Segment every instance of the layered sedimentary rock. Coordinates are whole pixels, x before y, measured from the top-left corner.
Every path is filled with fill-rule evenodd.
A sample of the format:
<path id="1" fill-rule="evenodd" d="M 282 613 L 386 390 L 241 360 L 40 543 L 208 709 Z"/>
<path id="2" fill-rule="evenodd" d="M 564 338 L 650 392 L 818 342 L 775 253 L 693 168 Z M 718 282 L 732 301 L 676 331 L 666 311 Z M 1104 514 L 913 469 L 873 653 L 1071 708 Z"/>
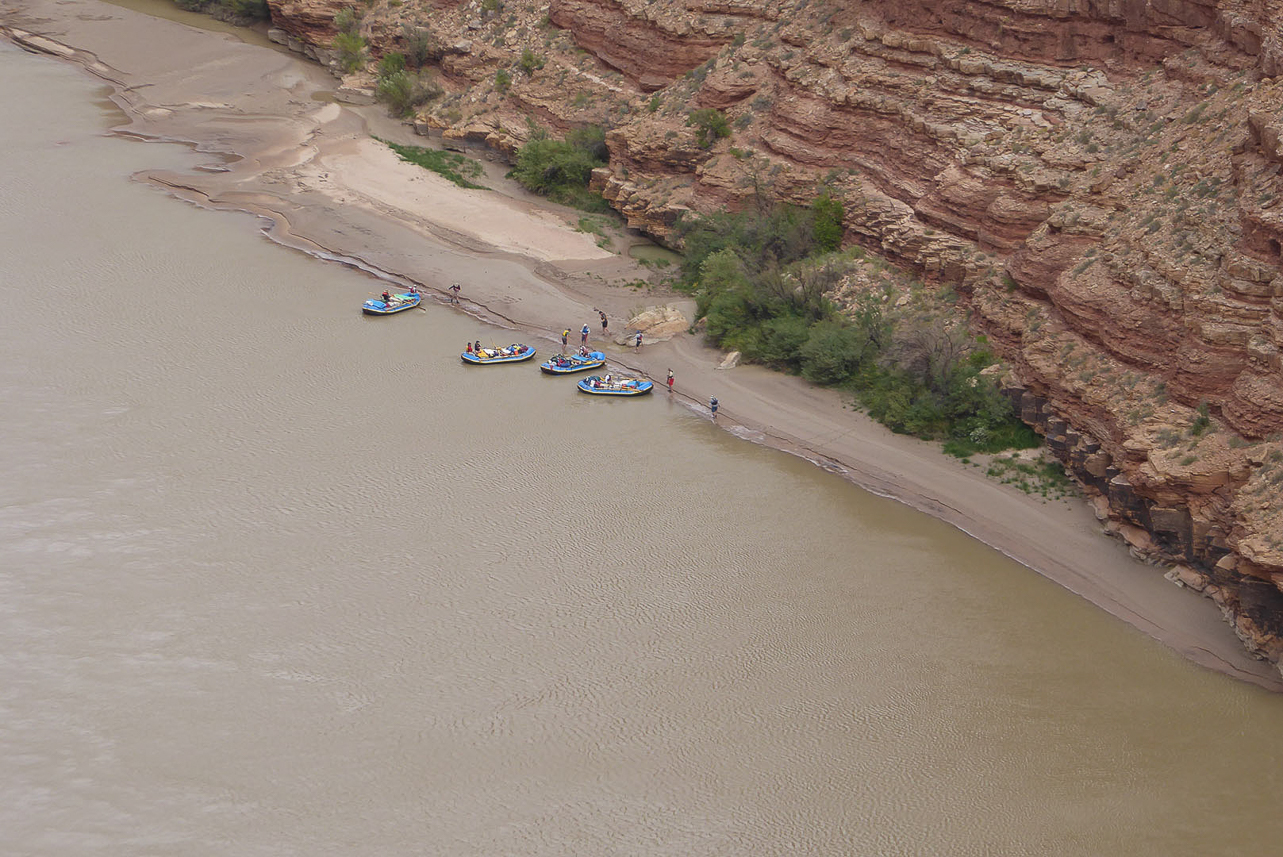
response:
<path id="1" fill-rule="evenodd" d="M 428 33 L 446 96 L 420 113 L 420 127 L 479 140 L 513 153 L 536 125 L 559 132 L 592 123 L 606 127 L 611 162 L 592 181 L 631 224 L 670 244 L 681 216 L 774 199 L 807 205 L 822 188 L 844 201 L 846 239 L 957 291 L 975 326 L 1002 353 L 1013 402 L 1108 510 L 1112 526 L 1145 555 L 1180 563 L 1179 579 L 1218 600 L 1248 646 L 1277 662 L 1283 651 L 1283 380 L 1283 117 L 1283 0 L 1167 0 L 1145 3 L 1086 0 L 830 2 L 799 0 L 557 0 L 520 7 L 508 0 L 392 4 L 376 0 L 360 22 L 373 57 L 405 48 L 414 33 Z M 330 0 L 272 4 L 275 25 L 315 48 L 329 46 L 338 5 Z M 721 110 L 733 133 L 710 144 L 689 124 L 693 109 Z"/>

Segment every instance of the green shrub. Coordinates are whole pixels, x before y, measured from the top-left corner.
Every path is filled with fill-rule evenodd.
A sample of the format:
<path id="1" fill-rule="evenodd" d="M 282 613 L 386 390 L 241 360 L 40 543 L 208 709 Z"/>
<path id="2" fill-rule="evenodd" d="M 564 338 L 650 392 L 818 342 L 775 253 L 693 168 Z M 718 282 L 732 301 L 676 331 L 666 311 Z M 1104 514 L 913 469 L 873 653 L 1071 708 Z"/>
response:
<path id="1" fill-rule="evenodd" d="M 495 89 L 501 93 L 506 93 L 509 89 L 511 85 L 511 75 L 504 69 L 498 69 L 495 75 Z"/>
<path id="2" fill-rule="evenodd" d="M 334 17 L 334 24 L 338 33 L 355 34 L 360 25 L 360 18 L 353 7 L 349 6 L 340 10 Z"/>
<path id="3" fill-rule="evenodd" d="M 817 220 L 837 221 L 836 210 L 822 204 L 807 211 L 785 206 L 734 213 L 724 212 L 677 224 L 686 252 L 679 286 L 694 294 L 709 340 L 725 349 L 741 350 L 745 360 L 800 373 L 814 383 L 848 389 L 874 418 L 896 431 L 935 440 L 953 440 L 957 449 L 988 451 L 1038 445 L 1038 436 L 1018 421 L 1011 405 L 990 377 L 979 374 L 993 362 L 987 350 L 960 325 L 929 316 L 892 317 L 883 294 L 867 293 L 840 315 L 827 297 L 843 278 L 842 266 L 861 263 L 840 257 L 818 265 L 814 254 L 823 250 L 815 235 Z"/>
<path id="4" fill-rule="evenodd" d="M 442 94 L 442 88 L 434 81 L 405 70 L 401 70 L 378 78 L 376 84 L 376 98 L 387 104 L 391 113 L 396 116 L 403 117 L 410 115 L 419 107 L 436 99 Z"/>
<path id="5" fill-rule="evenodd" d="M 230 13 L 234 20 L 265 20 L 270 19 L 270 10 L 265 0 L 223 0 L 223 5 Z"/>
<path id="6" fill-rule="evenodd" d="M 803 376 L 815 383 L 828 386 L 837 386 L 847 384 L 865 361 L 869 345 L 869 339 L 855 328 L 840 321 L 824 320 L 811 327 L 808 338 L 800 347 Z"/>
<path id="7" fill-rule="evenodd" d="M 764 271 L 773 267 L 784 266 L 808 257 L 815 248 L 813 221 L 802 210 L 786 205 L 775 205 L 764 210 L 755 209 L 742 212 L 721 212 L 707 217 L 684 219 L 678 223 L 677 230 L 685 248 L 682 278 L 678 285 L 689 290 L 699 278 L 701 267 L 707 257 L 729 247 L 750 267 Z"/>
<path id="8" fill-rule="evenodd" d="M 785 314 L 769 319 L 761 325 L 762 337 L 759 353 L 750 355 L 752 360 L 774 368 L 795 371 L 800 367 L 802 350 L 812 336 L 812 325 L 808 319 L 792 314 Z"/>
<path id="9" fill-rule="evenodd" d="M 1210 410 L 1208 403 L 1204 400 L 1198 405 L 1197 414 L 1191 425 L 1190 432 L 1193 436 L 1198 436 L 1205 432 L 1211 425 Z"/>
<path id="10" fill-rule="evenodd" d="M 605 140 L 605 129 L 598 125 L 589 125 L 581 128 L 573 129 L 565 135 L 565 142 L 578 149 L 585 151 L 596 161 L 603 165 L 608 161 L 609 153 Z"/>
<path id="11" fill-rule="evenodd" d="M 406 146 L 375 138 L 389 147 L 404 161 L 415 164 L 443 176 L 461 187 L 476 189 L 485 189 L 480 185 L 473 183 L 468 179 L 482 176 L 483 170 L 480 164 L 457 153 L 414 146 Z"/>
<path id="12" fill-rule="evenodd" d="M 756 336 L 757 314 L 746 288 L 723 291 L 712 295 L 704 312 L 707 334 L 716 344 L 745 351 L 743 336 Z"/>
<path id="13" fill-rule="evenodd" d="M 354 33 L 346 32 L 340 32 L 335 36 L 334 47 L 339 53 L 339 64 L 344 72 L 351 73 L 362 67 L 366 59 L 366 42 L 364 38 Z"/>
<path id="14" fill-rule="evenodd" d="M 604 140 L 604 131 L 596 125 L 570 132 L 565 140 L 554 140 L 544 136 L 535 136 L 521 148 L 511 176 L 528 189 L 555 201 L 587 211 L 604 213 L 612 210 L 599 194 L 588 190 L 592 170 L 606 163 Z"/>
<path id="15" fill-rule="evenodd" d="M 725 116 L 721 111 L 714 108 L 704 108 L 692 111 L 688 118 L 687 124 L 695 127 L 697 144 L 703 148 L 710 148 L 717 139 L 729 137 L 732 131 Z"/>
<path id="16" fill-rule="evenodd" d="M 398 53 L 388 53 L 382 57 L 379 63 L 378 74 L 381 77 L 387 77 L 405 71 L 407 65 L 405 55 Z"/>
<path id="17" fill-rule="evenodd" d="M 441 56 L 440 46 L 429 31 L 406 25 L 402 28 L 402 33 L 405 44 L 405 54 L 408 65 L 414 68 L 420 68 Z"/>
<path id="18" fill-rule="evenodd" d="M 544 67 L 545 63 L 545 59 L 537 55 L 527 47 L 523 52 L 518 65 L 521 70 L 528 76 L 532 75 L 535 71 Z"/>
<path id="19" fill-rule="evenodd" d="M 840 248 L 845 231 L 843 223 L 844 209 L 842 202 L 833 198 L 826 189 L 812 203 L 813 226 L 816 244 L 822 252 L 832 252 Z"/>
<path id="20" fill-rule="evenodd" d="M 226 21 L 236 24 L 244 24 L 259 20 L 270 19 L 270 10 L 265 0 L 175 0 L 175 5 L 182 10 L 208 14 L 219 20 Z"/>

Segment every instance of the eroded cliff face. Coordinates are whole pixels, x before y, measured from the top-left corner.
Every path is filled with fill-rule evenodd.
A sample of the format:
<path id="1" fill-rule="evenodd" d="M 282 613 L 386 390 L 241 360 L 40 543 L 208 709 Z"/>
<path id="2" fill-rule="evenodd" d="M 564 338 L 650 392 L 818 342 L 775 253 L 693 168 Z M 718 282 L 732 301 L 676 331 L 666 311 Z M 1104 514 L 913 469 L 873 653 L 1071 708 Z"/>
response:
<path id="1" fill-rule="evenodd" d="M 1012 400 L 1100 501 L 1102 516 L 1141 553 L 1178 563 L 1172 575 L 1217 599 L 1249 648 L 1278 663 L 1283 653 L 1283 384 L 1278 348 L 1283 344 L 1283 80 L 1283 0 L 1117 0 L 822 2 L 801 0 L 573 0 L 390 4 L 376 0 L 361 23 L 375 57 L 427 32 L 448 96 L 421 113 L 417 126 L 515 151 L 535 123 L 559 131 L 594 122 L 607 127 L 611 164 L 594 181 L 632 225 L 670 242 L 681 214 L 745 205 L 762 196 L 806 204 L 824 187 L 844 201 L 847 238 L 954 291 L 1006 360 Z M 275 24 L 302 44 L 325 48 L 333 37 L 334 0 L 271 3 Z M 722 109 L 733 136 L 704 149 L 687 121 L 691 109 Z M 519 61 L 525 50 L 542 64 L 526 74 Z M 500 68 L 513 80 L 502 92 L 494 82 Z"/>

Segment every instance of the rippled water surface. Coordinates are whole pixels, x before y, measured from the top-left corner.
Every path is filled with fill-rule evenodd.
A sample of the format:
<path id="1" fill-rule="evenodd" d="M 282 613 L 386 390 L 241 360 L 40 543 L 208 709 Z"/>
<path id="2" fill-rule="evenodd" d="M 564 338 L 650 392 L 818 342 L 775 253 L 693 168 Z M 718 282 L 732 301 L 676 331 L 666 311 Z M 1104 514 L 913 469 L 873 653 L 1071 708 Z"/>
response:
<path id="1" fill-rule="evenodd" d="M 0 45 L 0 78 L 26 83 L 0 89 L 0 319 L 0 853 L 20 855 L 1209 855 L 1274 853 L 1283 830 L 1278 805 L 1283 699 L 1197 668 L 1046 581 L 934 521 L 861 492 L 801 461 L 735 440 L 664 397 L 602 402 L 526 365 L 469 368 L 456 357 L 465 340 L 508 338 L 444 307 L 368 320 L 356 308 L 378 282 L 270 244 L 251 217 L 199 210 L 126 178 L 137 169 L 195 163 L 186 149 L 108 138 L 101 88 L 68 67 Z"/>

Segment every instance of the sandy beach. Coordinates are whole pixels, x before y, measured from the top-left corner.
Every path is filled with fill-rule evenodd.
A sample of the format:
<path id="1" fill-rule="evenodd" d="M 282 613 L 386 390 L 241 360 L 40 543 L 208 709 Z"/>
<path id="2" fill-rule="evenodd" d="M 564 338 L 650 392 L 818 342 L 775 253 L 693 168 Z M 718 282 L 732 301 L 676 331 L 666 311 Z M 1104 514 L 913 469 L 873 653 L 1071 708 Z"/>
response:
<path id="1" fill-rule="evenodd" d="M 719 425 L 743 439 L 805 457 L 840 478 L 944 520 L 1095 604 L 1198 664 L 1275 691 L 1283 689 L 1278 670 L 1249 656 L 1212 602 L 1163 578 L 1164 569 L 1138 562 L 1120 542 L 1107 538 L 1085 500 L 1045 502 L 988 479 L 978 470 L 941 454 L 937 446 L 893 434 L 852 409 L 840 394 L 750 365 L 720 372 L 722 354 L 688 333 L 638 350 L 600 341 L 596 307 L 608 312 L 612 334 L 621 334 L 632 311 L 649 305 L 694 304 L 617 285 L 642 275 L 630 260 L 599 247 L 593 234 L 575 231 L 577 215 L 538 203 L 516 188 L 468 191 L 400 159 L 371 135 L 410 145 L 426 143 L 376 106 L 353 108 L 323 96 L 337 85 L 330 73 L 300 57 L 91 0 L 20 0 L 0 11 L 5 34 L 19 44 L 76 63 L 111 86 L 129 121 L 115 132 L 141 139 L 192 144 L 205 163 L 190 173 L 146 172 L 136 176 L 196 205 L 260 214 L 270 237 L 284 245 L 368 270 L 399 283 L 416 283 L 443 305 L 450 282 L 463 284 L 461 311 L 515 331 L 540 346 L 586 323 L 613 364 L 662 381 L 670 367 L 677 377 L 673 396 L 702 412 L 711 395 L 720 399 Z M 491 163 L 488 181 L 497 183 L 504 168 Z"/>

